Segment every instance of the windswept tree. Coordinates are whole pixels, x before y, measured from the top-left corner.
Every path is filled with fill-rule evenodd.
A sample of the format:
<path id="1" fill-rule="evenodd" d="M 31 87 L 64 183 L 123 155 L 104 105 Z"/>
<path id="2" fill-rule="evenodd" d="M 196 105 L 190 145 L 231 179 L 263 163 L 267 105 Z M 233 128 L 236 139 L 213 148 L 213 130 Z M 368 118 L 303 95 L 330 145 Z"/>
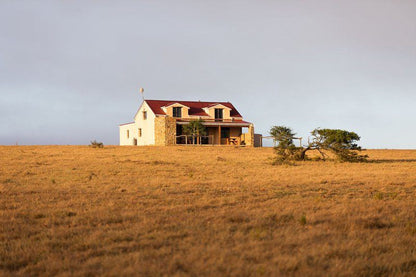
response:
<path id="1" fill-rule="evenodd" d="M 200 139 L 200 136 L 202 136 L 206 135 L 206 129 L 204 125 L 201 123 L 204 122 L 200 119 L 196 119 L 198 120 L 193 120 L 188 123 L 190 124 L 184 125 L 183 126 L 183 131 L 185 135 L 192 136 L 193 139 L 192 140 L 194 144 L 195 140 L 196 138 L 198 143 Z"/>
<path id="2" fill-rule="evenodd" d="M 312 138 L 312 142 L 308 146 L 312 149 L 317 149 L 321 154 L 324 160 L 326 158 L 325 153 L 321 150 L 326 150 L 332 152 L 337 156 L 339 160 L 344 161 L 354 162 L 365 161 L 367 157 L 366 155 L 360 155 L 357 153 L 363 149 L 355 142 L 360 141 L 360 136 L 354 132 L 344 130 L 336 129 L 321 129 L 317 128 L 311 132 Z"/>
<path id="3" fill-rule="evenodd" d="M 293 142 L 295 138 L 295 134 L 290 127 L 282 126 L 273 126 L 270 131 L 270 133 L 273 137 L 277 144 L 275 148 L 277 156 L 275 162 L 280 164 L 283 163 L 287 163 L 293 160 L 299 160 L 299 154 L 301 151 L 301 147 L 296 147 Z"/>
<path id="4" fill-rule="evenodd" d="M 297 160 L 306 160 L 306 152 L 310 150 L 318 150 L 324 161 L 327 157 L 326 151 L 332 152 L 340 161 L 357 162 L 365 161 L 367 157 L 366 155 L 359 155 L 357 151 L 361 151 L 361 147 L 355 143 L 361 139 L 356 133 L 344 130 L 336 129 L 323 129 L 317 128 L 311 132 L 311 140 L 306 146 L 296 147 L 293 142 L 295 135 L 291 128 L 283 126 L 275 126 L 271 128 L 270 133 L 278 143 L 275 148 L 277 157 L 276 158 L 276 163 L 282 163 Z"/>

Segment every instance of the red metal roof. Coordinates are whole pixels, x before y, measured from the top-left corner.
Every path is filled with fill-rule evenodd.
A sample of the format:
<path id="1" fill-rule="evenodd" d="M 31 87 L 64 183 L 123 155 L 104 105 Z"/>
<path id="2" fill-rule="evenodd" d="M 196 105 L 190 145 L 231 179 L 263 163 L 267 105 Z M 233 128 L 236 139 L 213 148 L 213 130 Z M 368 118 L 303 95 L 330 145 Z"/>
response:
<path id="1" fill-rule="evenodd" d="M 210 120 L 203 120 L 203 123 L 201 124 L 208 126 L 238 126 L 247 127 L 252 123 L 239 119 L 236 120 L 224 120 L 220 121 Z M 176 122 L 179 124 L 185 124 L 189 123 L 190 119 L 176 119 Z"/>
<path id="2" fill-rule="evenodd" d="M 145 100 L 154 113 L 157 114 L 165 115 L 165 113 L 162 109 L 163 106 L 168 106 L 177 103 L 181 104 L 185 106 L 189 107 L 189 115 L 198 116 L 208 116 L 208 114 L 204 112 L 203 108 L 219 104 L 223 105 L 231 109 L 230 114 L 231 117 L 242 117 L 235 107 L 229 102 L 214 102 L 192 101 L 186 101 L 164 100 Z"/>

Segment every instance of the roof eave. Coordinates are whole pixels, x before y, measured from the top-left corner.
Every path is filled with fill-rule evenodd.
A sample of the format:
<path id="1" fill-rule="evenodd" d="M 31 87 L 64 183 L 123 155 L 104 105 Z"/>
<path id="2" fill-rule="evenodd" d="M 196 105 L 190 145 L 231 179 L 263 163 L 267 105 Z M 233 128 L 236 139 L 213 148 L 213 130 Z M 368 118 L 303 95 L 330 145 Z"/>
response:
<path id="1" fill-rule="evenodd" d="M 219 126 L 232 127 L 248 127 L 253 123 L 247 122 L 202 122 L 201 121 L 202 125 L 210 127 L 211 126 L 215 126 L 215 127 Z M 180 125 L 185 125 L 189 124 L 189 121 L 177 121 L 177 124 Z"/>

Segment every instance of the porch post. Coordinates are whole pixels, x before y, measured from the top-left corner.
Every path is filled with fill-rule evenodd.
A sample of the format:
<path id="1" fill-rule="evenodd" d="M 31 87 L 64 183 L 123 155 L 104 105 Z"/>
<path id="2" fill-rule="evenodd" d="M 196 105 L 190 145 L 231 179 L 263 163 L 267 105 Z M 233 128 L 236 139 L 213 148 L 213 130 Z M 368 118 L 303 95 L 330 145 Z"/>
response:
<path id="1" fill-rule="evenodd" d="M 221 127 L 219 124 L 218 129 L 218 144 L 221 145 Z"/>

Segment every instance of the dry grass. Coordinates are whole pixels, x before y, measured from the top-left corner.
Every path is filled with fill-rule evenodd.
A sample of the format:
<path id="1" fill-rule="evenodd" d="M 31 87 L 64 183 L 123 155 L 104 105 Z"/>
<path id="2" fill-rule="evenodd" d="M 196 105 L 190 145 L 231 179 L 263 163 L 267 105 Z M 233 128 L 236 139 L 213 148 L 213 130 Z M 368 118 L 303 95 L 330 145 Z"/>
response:
<path id="1" fill-rule="evenodd" d="M 17 146 L 0 148 L 0 275 L 152 275 L 234 276 L 261 275 L 352 275 L 357 276 L 398 275 L 413 275 L 416 271 L 416 151 L 371 150 L 366 152 L 374 162 L 359 164 L 328 162 L 301 162 L 294 166 L 271 166 L 272 149 L 261 149 L 214 147 L 107 147 L 100 149 L 77 146 Z"/>

